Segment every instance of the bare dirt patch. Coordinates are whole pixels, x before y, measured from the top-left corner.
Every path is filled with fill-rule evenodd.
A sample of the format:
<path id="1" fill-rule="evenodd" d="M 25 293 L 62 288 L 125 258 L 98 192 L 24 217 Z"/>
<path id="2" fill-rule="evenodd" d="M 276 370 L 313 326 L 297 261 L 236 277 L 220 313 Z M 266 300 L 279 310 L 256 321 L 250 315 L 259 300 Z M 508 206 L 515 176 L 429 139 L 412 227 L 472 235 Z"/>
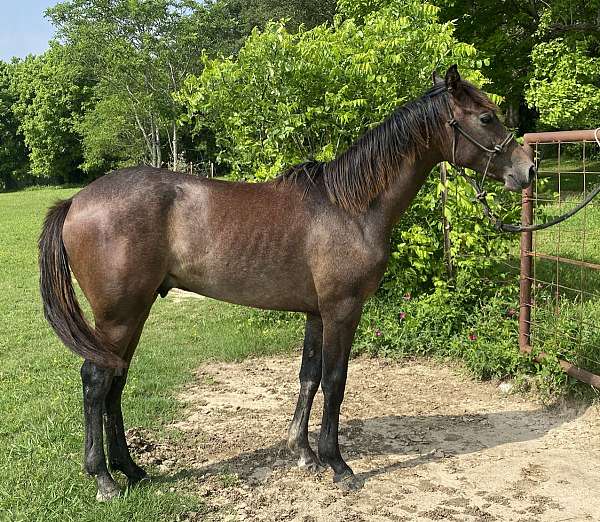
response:
<path id="1" fill-rule="evenodd" d="M 425 360 L 398 363 L 362 358 L 351 361 L 346 397 L 342 413 L 340 442 L 342 451 L 354 471 L 365 479 L 364 489 L 346 495 L 333 486 L 331 471 L 315 476 L 298 469 L 285 444 L 287 426 L 294 410 L 297 388 L 298 356 L 247 360 L 238 364 L 213 363 L 199 369 L 196 382 L 185 389 L 180 398 L 186 403 L 186 416 L 173 426 L 174 435 L 171 441 L 147 441 L 148 435 L 134 431 L 129 435 L 139 460 L 158 466 L 165 488 L 200 494 L 213 510 L 208 519 L 322 521 L 426 521 L 437 520 L 476 521 L 535 521 L 600 520 L 600 419 L 598 407 L 569 404 L 547 408 L 519 396 L 502 394 L 495 383 L 479 383 L 437 362 Z M 320 392 L 312 412 L 311 441 L 315 447 L 320 420 L 322 402 Z M 189 514 L 185 520 L 207 519 L 207 515 Z"/>

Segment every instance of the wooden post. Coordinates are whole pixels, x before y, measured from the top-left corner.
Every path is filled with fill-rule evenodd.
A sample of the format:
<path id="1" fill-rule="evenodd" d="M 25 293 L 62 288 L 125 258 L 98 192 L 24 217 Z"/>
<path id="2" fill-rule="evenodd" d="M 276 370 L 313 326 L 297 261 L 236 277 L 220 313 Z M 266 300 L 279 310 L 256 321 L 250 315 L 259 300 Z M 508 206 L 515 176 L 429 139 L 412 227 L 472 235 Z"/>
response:
<path id="1" fill-rule="evenodd" d="M 447 171 L 445 162 L 440 163 L 440 177 L 443 188 L 441 195 L 442 211 L 442 219 L 444 243 L 444 256 L 448 275 L 451 280 L 454 276 L 451 252 L 450 225 L 446 215 L 446 209 L 448 196 L 447 177 Z"/>

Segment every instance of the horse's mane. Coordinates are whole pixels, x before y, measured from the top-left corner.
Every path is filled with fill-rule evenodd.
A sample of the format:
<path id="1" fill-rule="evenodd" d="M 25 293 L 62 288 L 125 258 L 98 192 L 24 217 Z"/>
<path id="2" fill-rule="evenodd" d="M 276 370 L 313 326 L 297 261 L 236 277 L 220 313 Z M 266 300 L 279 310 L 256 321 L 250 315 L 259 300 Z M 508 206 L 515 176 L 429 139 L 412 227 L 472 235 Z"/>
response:
<path id="1" fill-rule="evenodd" d="M 450 95 L 442 88 L 437 86 L 430 89 L 419 98 L 409 102 L 397 109 L 379 125 L 369 130 L 340 155 L 330 162 L 309 161 L 293 166 L 278 176 L 277 181 L 285 183 L 304 183 L 305 195 L 320 177 L 323 181 L 330 201 L 353 213 L 363 213 L 375 198 L 389 186 L 404 160 L 412 161 L 428 147 L 431 138 L 446 139 L 448 135 L 445 125 L 449 117 L 445 97 Z M 467 81 L 461 81 L 462 91 L 479 105 L 495 111 L 496 107 L 481 91 Z"/>

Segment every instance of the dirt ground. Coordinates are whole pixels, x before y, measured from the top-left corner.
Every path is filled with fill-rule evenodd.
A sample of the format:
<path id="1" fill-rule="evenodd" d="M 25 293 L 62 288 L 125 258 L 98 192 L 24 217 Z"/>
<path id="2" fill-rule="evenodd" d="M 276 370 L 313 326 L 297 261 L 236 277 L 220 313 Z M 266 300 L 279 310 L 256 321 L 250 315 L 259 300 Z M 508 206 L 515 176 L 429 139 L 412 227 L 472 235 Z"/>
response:
<path id="1" fill-rule="evenodd" d="M 600 412 L 597 406 L 564 405 L 547 408 L 523 397 L 502 393 L 497 382 L 477 383 L 458 370 L 427 360 L 397 363 L 363 358 L 351 360 L 346 395 L 342 412 L 340 440 L 343 454 L 356 473 L 366 480 L 363 490 L 346 494 L 333 486 L 331 470 L 315 476 L 296 468 L 296 460 L 285 447 L 286 430 L 295 405 L 299 356 L 248 360 L 238 364 L 208 364 L 198 369 L 196 382 L 185 389 L 180 398 L 187 404 L 182 420 L 173 425 L 173 436 L 164 441 L 148 440 L 148 434 L 133 429 L 128 435 L 140 461 L 157 465 L 165 488 L 200 495 L 209 507 L 208 513 L 186 513 L 183 520 L 404 521 L 456 520 L 461 521 L 561 521 L 600 520 Z M 314 448 L 319 426 L 322 403 L 320 391 L 313 409 L 310 438 Z"/>

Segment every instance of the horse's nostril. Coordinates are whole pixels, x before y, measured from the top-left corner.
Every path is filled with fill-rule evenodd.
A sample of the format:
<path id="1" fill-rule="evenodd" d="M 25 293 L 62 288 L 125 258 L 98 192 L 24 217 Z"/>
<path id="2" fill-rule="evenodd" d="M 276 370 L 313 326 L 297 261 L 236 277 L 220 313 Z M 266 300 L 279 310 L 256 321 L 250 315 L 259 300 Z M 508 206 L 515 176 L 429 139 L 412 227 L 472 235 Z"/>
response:
<path id="1" fill-rule="evenodd" d="M 532 165 L 529 170 L 528 175 L 528 182 L 531 183 L 535 178 L 537 173 L 536 169 L 534 165 Z"/>

